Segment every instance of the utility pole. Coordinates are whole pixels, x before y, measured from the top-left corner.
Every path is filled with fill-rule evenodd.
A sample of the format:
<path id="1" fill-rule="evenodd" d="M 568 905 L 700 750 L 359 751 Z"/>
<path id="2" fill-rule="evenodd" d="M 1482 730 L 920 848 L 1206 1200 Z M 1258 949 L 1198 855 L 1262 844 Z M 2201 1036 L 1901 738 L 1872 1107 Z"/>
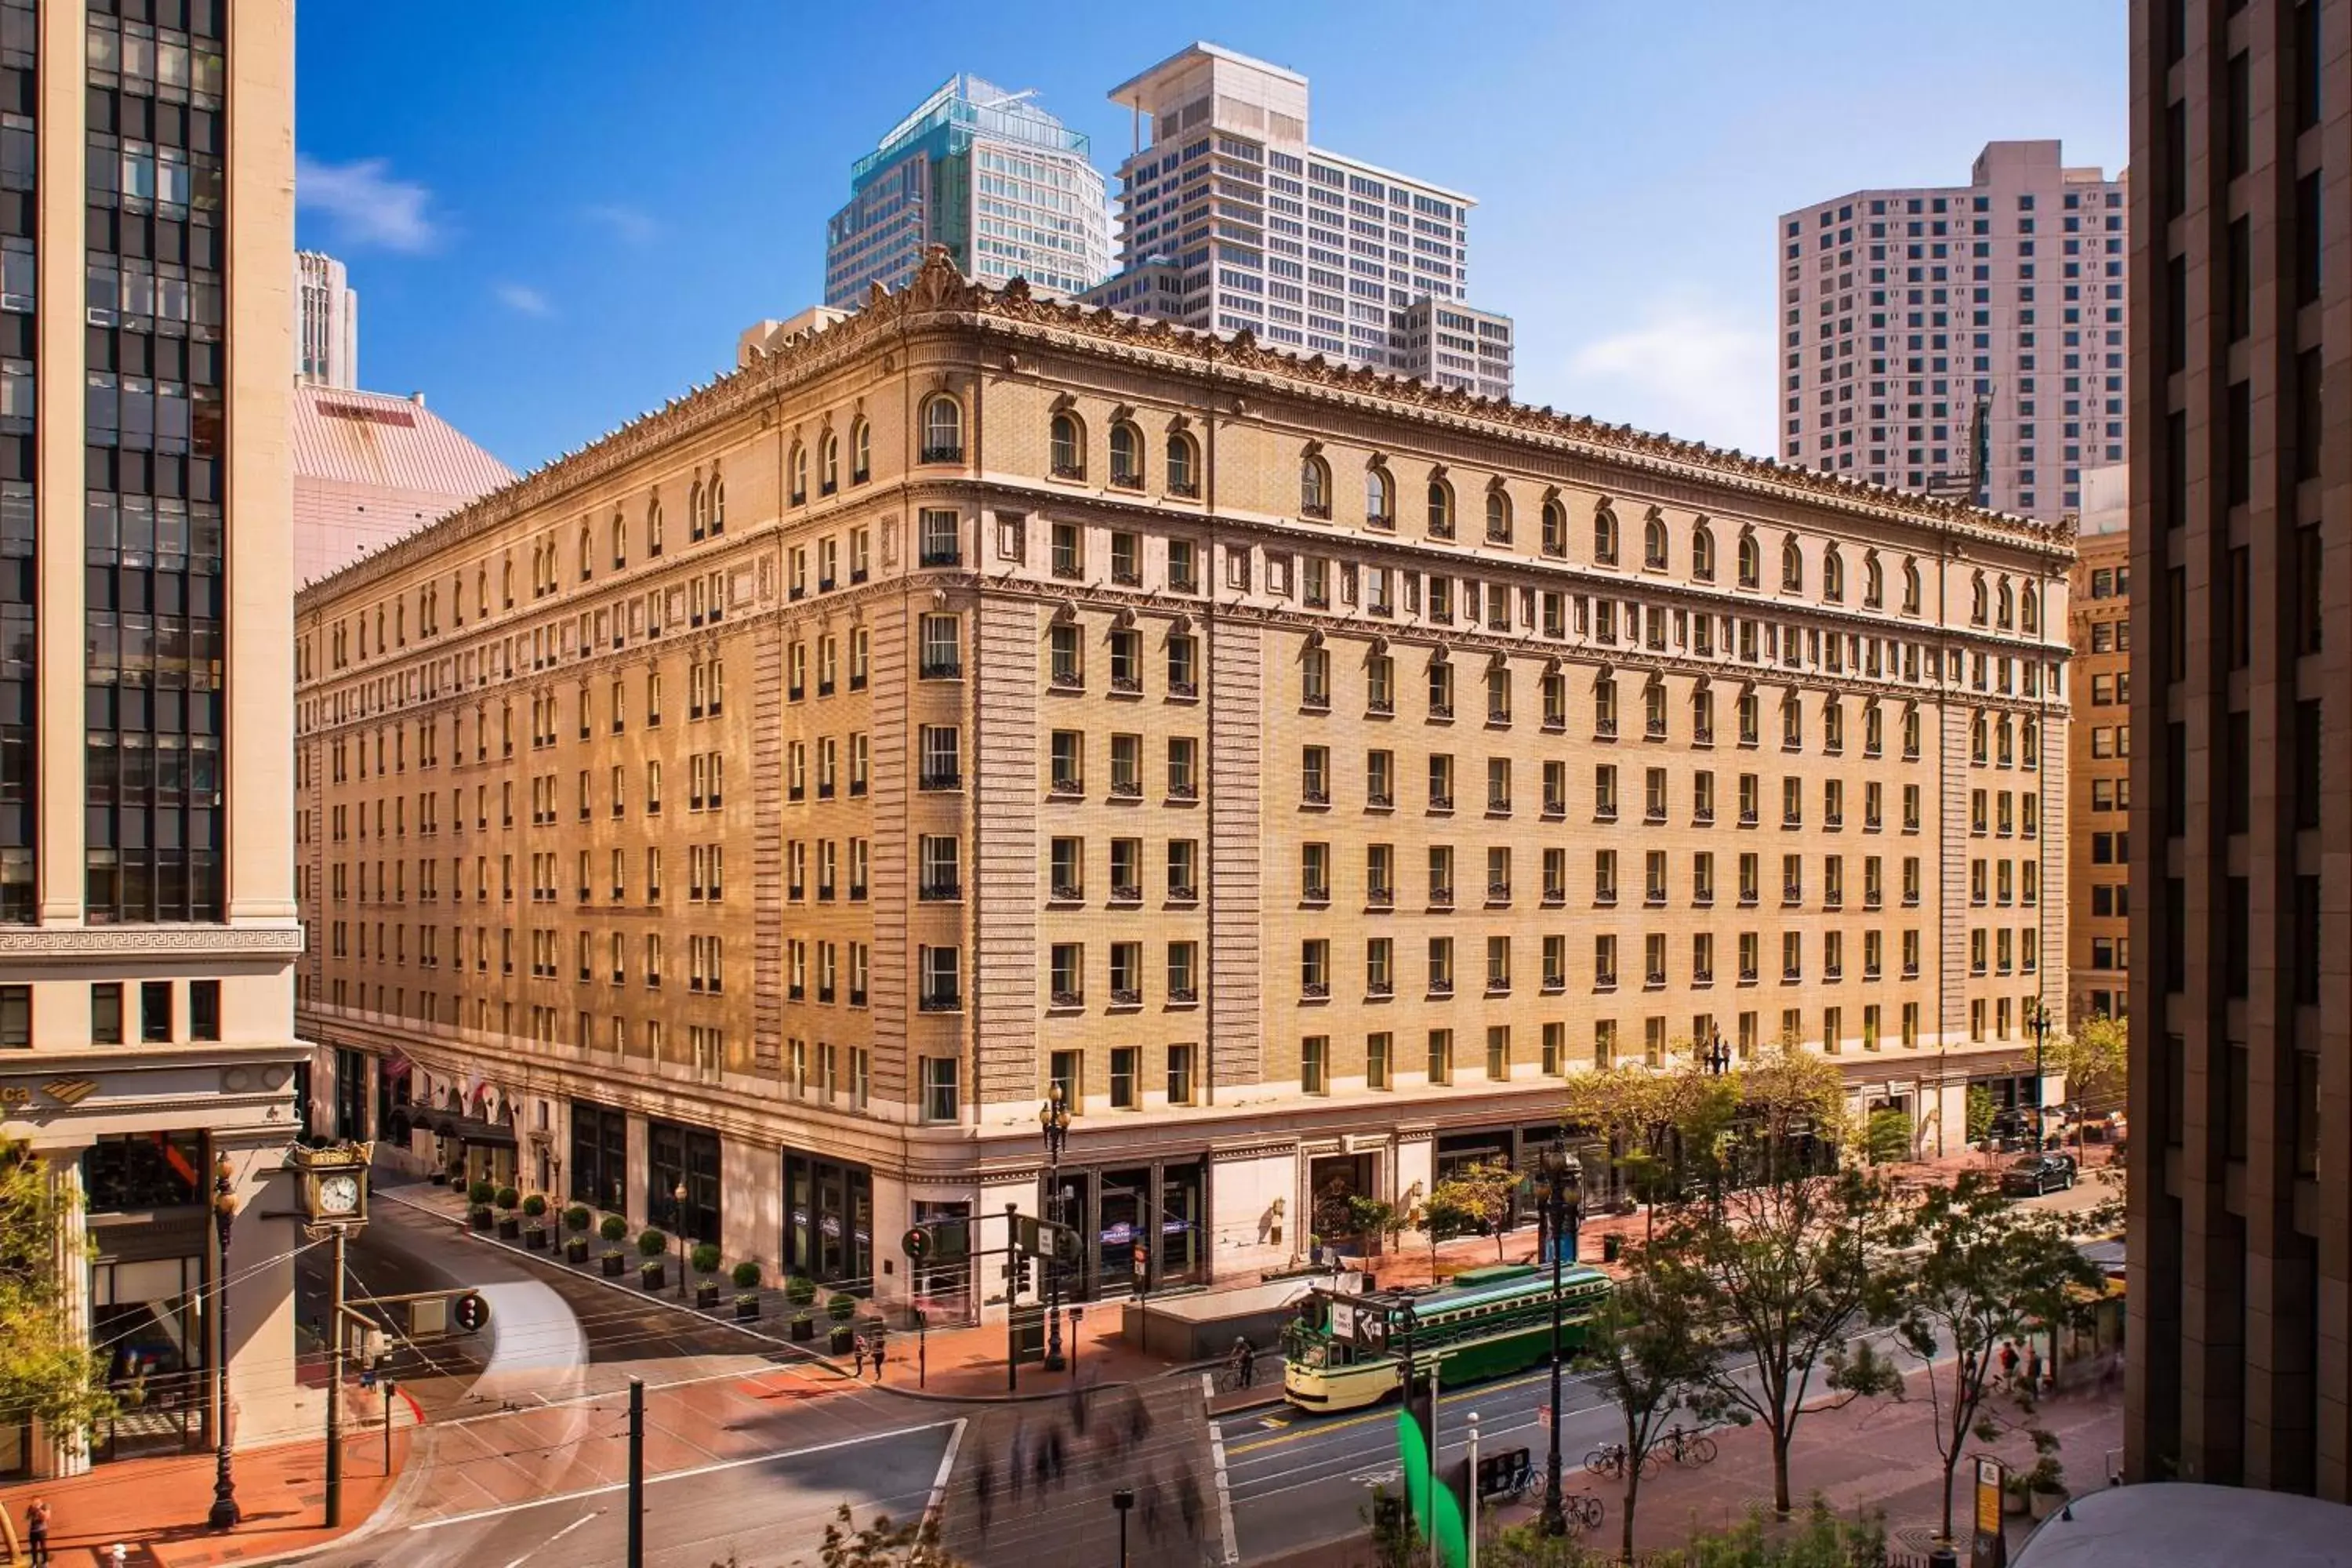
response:
<path id="1" fill-rule="evenodd" d="M 1466 1568 L 1477 1568 L 1481 1489 L 1479 1478 L 1479 1415 L 1472 1411 L 1466 1417 L 1469 1488 L 1469 1515 L 1467 1522 Z"/>
<path id="2" fill-rule="evenodd" d="M 1017 1205 L 1009 1201 L 1004 1206 L 1007 1227 L 1007 1245 L 1005 1268 L 1007 1319 L 1007 1373 L 1009 1392 L 1017 1392 L 1017 1368 L 1019 1360 L 1018 1271 L 1019 1247 Z"/>
<path id="3" fill-rule="evenodd" d="M 342 1458 L 341 1439 L 342 1380 L 344 1375 L 346 1254 L 348 1233 L 346 1226 L 335 1226 L 331 1237 L 329 1384 L 326 1402 L 326 1436 L 324 1527 L 330 1531 L 339 1528 L 341 1521 Z"/>
<path id="4" fill-rule="evenodd" d="M 645 1393 L 643 1379 L 632 1376 L 629 1381 L 627 1479 L 628 1514 L 626 1536 L 626 1568 L 644 1568 L 644 1455 Z"/>

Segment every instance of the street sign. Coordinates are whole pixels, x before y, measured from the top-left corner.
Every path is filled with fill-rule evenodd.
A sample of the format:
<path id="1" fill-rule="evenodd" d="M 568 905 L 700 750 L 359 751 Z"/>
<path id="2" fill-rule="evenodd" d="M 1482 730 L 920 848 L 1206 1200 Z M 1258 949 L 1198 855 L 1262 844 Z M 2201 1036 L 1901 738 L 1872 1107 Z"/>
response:
<path id="1" fill-rule="evenodd" d="M 456 1329 L 465 1332 L 476 1332 L 486 1327 L 490 1321 L 491 1313 L 488 1304 L 478 1292 L 468 1291 L 457 1297 L 450 1304 L 450 1319 Z"/>

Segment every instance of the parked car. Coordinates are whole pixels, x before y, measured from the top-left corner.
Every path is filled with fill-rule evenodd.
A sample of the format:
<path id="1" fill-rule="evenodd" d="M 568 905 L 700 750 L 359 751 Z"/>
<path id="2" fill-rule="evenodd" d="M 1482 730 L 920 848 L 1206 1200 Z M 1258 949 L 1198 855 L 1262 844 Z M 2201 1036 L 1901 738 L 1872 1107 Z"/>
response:
<path id="1" fill-rule="evenodd" d="M 2015 1196 L 2034 1196 L 2052 1191 L 2071 1189 L 2076 1183 L 2076 1164 L 2073 1156 L 2059 1152 L 2023 1155 L 2004 1168 L 2001 1179 L 2001 1190 L 2006 1194 Z"/>

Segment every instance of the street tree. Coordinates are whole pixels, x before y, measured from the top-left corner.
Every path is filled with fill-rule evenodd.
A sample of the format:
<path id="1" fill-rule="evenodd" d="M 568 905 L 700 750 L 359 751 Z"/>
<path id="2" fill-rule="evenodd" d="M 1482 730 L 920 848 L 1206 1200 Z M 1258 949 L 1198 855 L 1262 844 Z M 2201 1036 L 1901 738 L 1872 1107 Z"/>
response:
<path id="1" fill-rule="evenodd" d="M 0 1403 L 21 1418 L 37 1418 L 47 1430 L 81 1440 L 94 1424 L 115 1412 L 118 1404 L 104 1382 L 107 1366 L 75 1323 L 72 1298 L 82 1289 L 85 1260 L 61 1248 L 58 1237 L 70 1217 L 67 1205 L 79 1201 L 65 1184 L 56 1182 L 47 1160 L 17 1144 L 0 1148 Z"/>
<path id="2" fill-rule="evenodd" d="M 1741 1184 L 1717 1205 L 1687 1206 L 1674 1213 L 1654 1247 L 1662 1258 L 1695 1278 L 1701 1320 L 1725 1352 L 1706 1375 L 1708 1391 L 1733 1423 L 1761 1422 L 1771 1438 L 1776 1510 L 1785 1517 L 1791 1508 L 1789 1456 L 1801 1417 L 1817 1409 L 1839 1407 L 1858 1397 L 1892 1394 L 1899 1384 L 1893 1367 L 1853 1332 L 1862 1324 L 1892 1225 L 1891 1188 L 1866 1168 L 1820 1174 L 1788 1153 L 1767 1153 L 1769 1178 Z M 1818 1390 L 1834 1396 L 1819 1405 L 1807 1403 Z"/>
<path id="3" fill-rule="evenodd" d="M 1685 1194 L 1687 1179 L 1695 1173 L 1720 1180 L 1718 1163 L 1725 1136 L 1738 1111 L 1739 1079 L 1701 1071 L 1684 1040 L 1661 1063 L 1624 1062 L 1572 1076 L 1565 1087 L 1564 1122 L 1603 1142 L 1635 1199 L 1651 1210 L 1649 1233 L 1654 1235 L 1655 1209 Z"/>
<path id="4" fill-rule="evenodd" d="M 1941 1466 L 1942 1536 L 1952 1538 L 1954 1477 L 1963 1446 L 1971 1439 L 1987 1442 L 2031 1420 L 2034 1390 L 2003 1390 L 1996 1375 L 2000 1347 L 2052 1330 L 2075 1317 L 2101 1279 L 2050 1213 L 2016 1207 L 2004 1199 L 1996 1179 L 1971 1170 L 1949 1186 L 1930 1186 L 1889 1233 L 1900 1260 L 1875 1280 L 1872 1315 L 1891 1325 L 1903 1347 L 1920 1361 Z"/>
<path id="5" fill-rule="evenodd" d="M 1423 1227 L 1430 1236 L 1433 1251 L 1433 1277 L 1435 1269 L 1435 1248 L 1441 1237 L 1487 1232 L 1495 1237 L 1498 1262 L 1503 1259 L 1504 1236 L 1515 1209 L 1521 1175 L 1507 1163 L 1496 1159 L 1467 1163 L 1433 1185 L 1423 1207 Z"/>
<path id="6" fill-rule="evenodd" d="M 1587 1353 L 1599 1362 L 1599 1386 L 1621 1415 L 1625 1457 L 1622 1513 L 1622 1542 L 1625 1562 L 1633 1561 L 1635 1523 L 1643 1464 L 1667 1433 L 1670 1417 L 1685 1406 L 1701 1425 L 1722 1417 L 1724 1402 L 1714 1383 L 1721 1353 L 1706 1312 L 1710 1294 L 1706 1282 L 1677 1258 L 1645 1247 L 1638 1250 L 1625 1277 L 1589 1322 Z"/>

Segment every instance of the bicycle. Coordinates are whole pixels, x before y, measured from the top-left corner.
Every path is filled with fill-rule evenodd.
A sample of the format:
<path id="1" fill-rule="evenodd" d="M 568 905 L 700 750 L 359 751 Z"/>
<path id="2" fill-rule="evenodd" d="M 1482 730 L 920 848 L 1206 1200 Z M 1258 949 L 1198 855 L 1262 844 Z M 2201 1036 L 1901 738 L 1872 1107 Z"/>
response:
<path id="1" fill-rule="evenodd" d="M 1623 1479 L 1626 1472 L 1627 1450 L 1622 1443 L 1607 1443 L 1600 1446 L 1587 1455 L 1584 1463 L 1587 1472 L 1608 1479 Z M 1654 1472 L 1658 1462 L 1656 1453 L 1644 1454 L 1641 1465 L 1641 1474 L 1645 1477 Z"/>
<path id="2" fill-rule="evenodd" d="M 1579 1493 L 1563 1497 L 1563 1515 L 1570 1525 L 1582 1530 L 1596 1531 L 1601 1528 L 1604 1515 L 1604 1506 L 1600 1497 L 1591 1493 Z"/>
<path id="3" fill-rule="evenodd" d="M 1656 1452 L 1662 1453 L 1675 1464 L 1694 1468 L 1711 1464 L 1718 1456 L 1717 1445 L 1702 1433 L 1685 1434 L 1678 1426 L 1670 1431 L 1661 1442 Z"/>

